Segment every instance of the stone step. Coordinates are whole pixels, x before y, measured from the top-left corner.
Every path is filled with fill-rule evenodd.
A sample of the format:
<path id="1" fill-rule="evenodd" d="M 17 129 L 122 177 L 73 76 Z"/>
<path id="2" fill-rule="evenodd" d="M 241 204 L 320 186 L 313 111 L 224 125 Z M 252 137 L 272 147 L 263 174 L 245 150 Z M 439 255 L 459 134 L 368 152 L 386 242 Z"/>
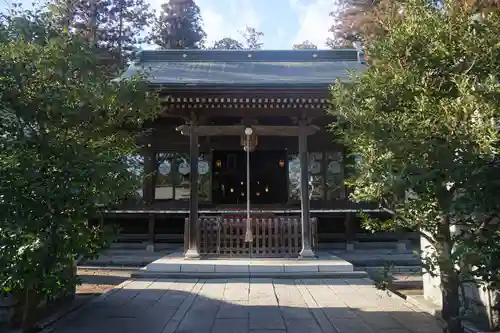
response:
<path id="1" fill-rule="evenodd" d="M 422 267 L 415 265 L 398 265 L 393 267 L 388 271 L 392 274 L 403 274 L 416 276 L 421 278 L 422 272 Z M 369 273 L 378 273 L 381 274 L 387 269 L 383 266 L 361 266 L 355 265 L 355 270 L 360 270 L 365 271 Z"/>
<path id="2" fill-rule="evenodd" d="M 342 259 L 327 252 L 318 252 L 315 257 L 299 259 L 300 258 L 262 258 L 234 257 L 230 258 L 214 257 L 203 257 L 199 259 L 185 259 L 182 252 L 176 252 L 154 261 L 142 269 L 134 272 L 133 277 L 204 277 L 211 278 L 215 277 L 219 278 L 240 277 L 287 277 L 285 278 L 295 277 L 299 278 L 306 277 L 316 278 L 323 277 L 327 278 L 366 277 L 367 273 L 363 271 L 355 271 L 352 264 Z"/>
<path id="3" fill-rule="evenodd" d="M 229 272 L 225 273 L 221 272 L 218 273 L 214 272 L 210 273 L 190 272 L 179 273 L 171 272 L 158 272 L 143 270 L 134 271 L 131 275 L 132 278 L 162 278 L 185 279 L 193 278 L 204 279 L 238 278 L 272 278 L 295 279 L 309 279 L 307 278 L 316 279 L 328 279 L 337 278 L 341 279 L 356 278 L 364 278 L 369 277 L 367 273 L 362 271 L 342 272 L 253 272 L 241 273 L 235 272 L 231 273 Z"/>

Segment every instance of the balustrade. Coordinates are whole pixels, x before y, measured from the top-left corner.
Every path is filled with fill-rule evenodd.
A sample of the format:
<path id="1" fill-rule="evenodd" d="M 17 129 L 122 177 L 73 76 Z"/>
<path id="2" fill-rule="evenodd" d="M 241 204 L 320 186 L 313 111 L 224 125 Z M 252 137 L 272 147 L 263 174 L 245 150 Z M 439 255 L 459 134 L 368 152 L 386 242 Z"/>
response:
<path id="1" fill-rule="evenodd" d="M 197 238 L 200 254 L 206 256 L 235 257 L 298 257 L 302 247 L 302 225 L 299 216 L 275 217 L 277 216 L 254 217 L 250 219 L 251 226 L 253 237 L 253 241 L 249 243 L 245 242 L 246 218 L 231 216 L 226 217 L 222 216 L 209 216 L 198 218 Z M 317 244 L 317 223 L 316 218 L 311 218 L 311 235 L 313 252 L 316 248 Z M 185 251 L 187 251 L 189 228 L 189 220 L 186 218 L 185 229 Z"/>

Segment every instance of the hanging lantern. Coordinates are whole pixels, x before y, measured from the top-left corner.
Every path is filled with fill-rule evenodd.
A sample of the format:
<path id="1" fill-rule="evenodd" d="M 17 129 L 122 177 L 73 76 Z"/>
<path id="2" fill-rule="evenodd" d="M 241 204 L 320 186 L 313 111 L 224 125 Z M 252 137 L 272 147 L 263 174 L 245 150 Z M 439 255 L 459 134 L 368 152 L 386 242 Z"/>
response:
<path id="1" fill-rule="evenodd" d="M 216 166 L 217 168 L 221 168 L 222 167 L 222 163 L 221 160 L 217 160 L 216 162 Z"/>
<path id="2" fill-rule="evenodd" d="M 279 164 L 279 167 L 283 168 L 285 164 L 286 163 L 282 160 L 280 160 L 278 164 Z"/>

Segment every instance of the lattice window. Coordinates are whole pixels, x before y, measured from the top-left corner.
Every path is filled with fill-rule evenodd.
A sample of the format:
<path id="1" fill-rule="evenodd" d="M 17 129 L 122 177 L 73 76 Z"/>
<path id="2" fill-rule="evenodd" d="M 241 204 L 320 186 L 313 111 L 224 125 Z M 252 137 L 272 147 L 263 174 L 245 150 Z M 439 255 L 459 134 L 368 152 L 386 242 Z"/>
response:
<path id="1" fill-rule="evenodd" d="M 343 155 L 340 151 L 338 152 L 327 152 L 325 160 L 326 160 L 326 199 L 329 200 L 341 199 L 345 199 L 344 174 L 344 164 Z"/>
<path id="2" fill-rule="evenodd" d="M 174 153 L 164 153 L 161 152 L 156 154 L 156 165 L 157 169 L 156 176 L 156 187 L 155 198 L 161 200 L 189 200 L 190 190 L 190 161 L 189 154 L 173 152 Z M 198 168 L 199 199 L 202 201 L 211 201 L 211 158 L 210 154 L 200 154 Z"/>
<path id="3" fill-rule="evenodd" d="M 309 174 L 308 180 L 309 186 L 309 192 L 310 200 L 323 200 L 324 196 L 324 183 L 323 160 L 323 152 L 312 152 L 308 154 L 309 156 L 309 164 L 308 162 Z M 289 199 L 293 201 L 300 200 L 300 161 L 298 153 L 291 153 L 288 157 L 288 163 L 289 185 L 288 189 L 289 193 Z"/>

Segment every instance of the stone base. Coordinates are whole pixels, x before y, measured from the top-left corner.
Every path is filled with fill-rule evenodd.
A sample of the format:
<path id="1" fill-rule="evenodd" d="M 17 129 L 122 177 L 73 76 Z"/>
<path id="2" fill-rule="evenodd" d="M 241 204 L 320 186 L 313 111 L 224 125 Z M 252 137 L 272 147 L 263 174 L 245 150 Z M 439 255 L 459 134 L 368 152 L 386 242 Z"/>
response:
<path id="1" fill-rule="evenodd" d="M 146 251 L 151 253 L 155 252 L 155 247 L 153 243 L 148 243 L 146 246 Z"/>
<path id="2" fill-rule="evenodd" d="M 353 277 L 358 275 L 361 277 L 366 276 L 365 272 L 355 271 L 352 264 L 342 259 L 325 252 L 319 252 L 315 257 L 309 258 L 211 258 L 196 257 L 200 260 L 186 260 L 182 253 L 174 253 L 157 260 L 151 263 L 142 269 L 134 273 L 134 277 L 147 276 L 164 276 L 168 275 L 177 277 L 197 275 L 220 277 L 281 277 L 300 276 L 300 275 L 329 277 L 340 276 L 345 277 L 346 274 Z"/>
<path id="3" fill-rule="evenodd" d="M 312 259 L 316 257 L 314 253 L 311 248 L 307 249 L 302 249 L 302 250 L 299 255 L 299 259 Z"/>
<path id="4" fill-rule="evenodd" d="M 200 259 L 200 255 L 198 250 L 189 249 L 185 252 L 184 257 L 186 259 Z M 159 260 L 161 260 L 160 258 Z"/>
<path id="5" fill-rule="evenodd" d="M 400 252 L 405 252 L 407 249 L 406 242 L 402 241 L 398 242 L 396 246 L 397 246 L 397 251 Z"/>

